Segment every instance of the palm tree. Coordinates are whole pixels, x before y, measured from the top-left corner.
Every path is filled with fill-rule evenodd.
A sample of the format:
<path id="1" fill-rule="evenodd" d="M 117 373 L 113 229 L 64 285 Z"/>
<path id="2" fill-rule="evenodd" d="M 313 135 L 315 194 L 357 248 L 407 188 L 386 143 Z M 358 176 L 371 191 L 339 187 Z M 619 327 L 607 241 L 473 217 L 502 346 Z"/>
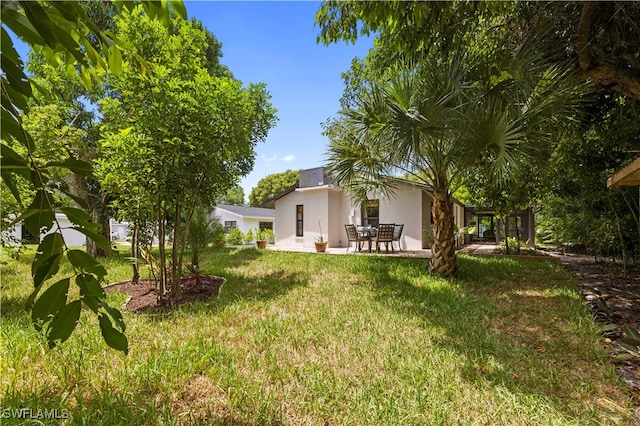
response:
<path id="1" fill-rule="evenodd" d="M 572 113 L 567 97 L 575 94 L 565 72 L 557 68 L 541 68 L 528 52 L 526 44 L 508 59 L 509 68 L 496 77 L 477 77 L 479 67 L 465 66 L 464 56 L 451 55 L 448 59 L 396 69 L 388 73 L 388 77 L 372 83 L 358 93 L 353 106 L 342 110 L 339 118 L 325 126 L 325 134 L 329 136 L 328 169 L 340 185 L 361 201 L 365 200 L 367 191 L 377 190 L 385 194 L 393 192 L 393 181 L 387 178 L 404 172 L 432 188 L 433 242 L 429 271 L 446 277 L 455 276 L 457 272 L 451 192 L 452 184 L 467 170 L 480 162 L 498 179 L 505 176 L 519 155 L 537 157 L 551 139 L 551 129 L 555 119 Z"/>

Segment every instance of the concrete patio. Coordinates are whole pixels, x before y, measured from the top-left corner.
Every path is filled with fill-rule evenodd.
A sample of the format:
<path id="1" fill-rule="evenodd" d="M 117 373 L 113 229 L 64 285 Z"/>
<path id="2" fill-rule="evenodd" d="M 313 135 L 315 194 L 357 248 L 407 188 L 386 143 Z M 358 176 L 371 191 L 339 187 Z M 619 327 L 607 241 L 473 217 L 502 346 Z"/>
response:
<path id="1" fill-rule="evenodd" d="M 404 250 L 402 251 L 386 252 L 383 248 L 379 253 L 375 251 L 375 247 L 370 254 L 366 248 L 361 251 L 355 250 L 355 245 L 352 245 L 347 252 L 347 247 L 335 247 L 327 248 L 325 253 L 335 255 L 353 254 L 358 255 L 378 255 L 398 257 L 408 257 L 431 258 L 431 249 L 417 250 Z M 496 244 L 484 244 L 470 244 L 461 248 L 458 252 L 484 255 L 493 254 L 497 246 Z M 315 248 L 309 247 L 274 245 L 268 245 L 266 249 L 277 251 L 304 252 L 315 253 Z"/>

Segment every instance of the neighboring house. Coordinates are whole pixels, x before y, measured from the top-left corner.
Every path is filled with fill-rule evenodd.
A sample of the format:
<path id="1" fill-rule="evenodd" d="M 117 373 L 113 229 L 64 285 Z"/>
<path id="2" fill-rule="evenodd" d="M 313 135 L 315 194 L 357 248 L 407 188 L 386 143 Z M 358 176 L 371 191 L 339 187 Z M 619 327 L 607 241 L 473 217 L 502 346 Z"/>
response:
<path id="1" fill-rule="evenodd" d="M 56 213 L 56 221 L 59 225 L 66 245 L 71 246 L 82 246 L 86 245 L 86 236 L 72 227 L 74 226 L 71 222 L 64 214 Z M 32 243 L 38 242 L 34 236 L 30 235 L 21 222 L 5 232 L 5 233 L 14 238 L 4 240 L 9 244 L 21 241 L 26 241 Z M 110 228 L 111 239 L 125 240 L 127 236 L 128 223 L 124 222 L 118 222 L 112 219 L 110 222 Z M 50 233 L 56 231 L 59 227 L 55 223 Z"/>
<path id="2" fill-rule="evenodd" d="M 214 211 L 214 215 L 219 218 L 220 222 L 225 228 L 226 233 L 232 229 L 237 228 L 246 233 L 251 229 L 254 233 L 256 229 L 267 229 L 274 230 L 275 213 L 273 209 L 219 204 Z"/>
<path id="3" fill-rule="evenodd" d="M 394 195 L 389 198 L 372 193 L 368 195 L 369 200 L 362 206 L 357 205 L 350 196 L 327 177 L 323 167 L 306 170 L 301 170 L 299 183 L 266 201 L 262 206 L 275 208 L 275 246 L 294 247 L 314 247 L 315 240 L 320 236 L 320 227 L 329 247 L 347 247 L 349 243 L 344 225 L 348 224 L 376 226 L 383 223 L 405 224 L 400 244 L 403 250 L 417 250 L 428 248 L 430 244 L 432 222 L 431 218 L 432 192 L 428 186 L 398 179 L 395 179 L 397 188 Z M 454 199 L 454 210 L 455 222 L 458 227 L 463 227 L 465 218 L 465 206 Z"/>
<path id="4" fill-rule="evenodd" d="M 470 226 L 474 228 L 474 233 L 466 238 L 466 242 L 483 241 L 492 242 L 498 242 L 504 240 L 505 228 L 503 221 L 495 217 L 495 212 L 490 209 L 484 209 L 480 207 L 471 205 L 465 206 L 465 225 Z M 525 210 L 519 210 L 507 219 L 507 235 L 514 238 L 518 232 L 521 241 L 525 243 L 530 247 L 535 247 L 535 219 L 532 207 Z"/>

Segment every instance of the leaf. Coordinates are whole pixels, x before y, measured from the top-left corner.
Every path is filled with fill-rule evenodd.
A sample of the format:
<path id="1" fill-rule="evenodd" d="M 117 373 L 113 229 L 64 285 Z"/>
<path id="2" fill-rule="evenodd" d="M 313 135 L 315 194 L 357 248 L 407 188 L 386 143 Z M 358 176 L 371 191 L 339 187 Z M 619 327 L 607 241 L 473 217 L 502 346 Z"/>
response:
<path id="1" fill-rule="evenodd" d="M 2 76 L 2 81 L 4 90 L 2 93 L 2 106 L 8 110 L 15 114 L 16 108 L 24 113 L 28 112 L 29 108 L 28 100 L 31 95 L 31 90 L 27 93 L 21 91 L 8 84 L 4 76 Z M 29 145 L 30 149 L 34 150 L 33 145 Z"/>
<path id="2" fill-rule="evenodd" d="M 85 211 L 77 208 L 71 207 L 63 207 L 59 209 L 61 210 L 73 224 L 82 224 L 87 222 L 91 219 L 91 215 Z"/>
<path id="3" fill-rule="evenodd" d="M 76 283 L 79 287 L 82 300 L 87 306 L 97 313 L 99 309 L 100 305 L 99 299 L 106 297 L 104 290 L 98 281 L 93 275 L 81 274 L 76 277 Z"/>
<path id="4" fill-rule="evenodd" d="M 84 234 L 105 251 L 110 252 L 111 248 L 109 239 L 103 235 L 89 228 L 85 227 L 73 227 L 72 229 Z"/>
<path id="5" fill-rule="evenodd" d="M 76 326 L 79 320 L 81 311 L 81 300 L 77 300 L 65 305 L 58 313 L 49 326 L 47 338 L 48 340 L 50 349 L 65 341 L 69 338 Z"/>
<path id="6" fill-rule="evenodd" d="M 66 278 L 57 282 L 52 285 L 44 292 L 33 306 L 31 315 L 33 323 L 37 330 L 40 330 L 43 324 L 51 320 L 52 317 L 55 316 L 66 303 L 70 283 L 70 279 Z"/>
<path id="7" fill-rule="evenodd" d="M 623 353 L 615 356 L 615 360 L 620 361 L 625 361 L 630 360 L 636 358 L 634 355 L 627 353 Z"/>
<path id="8" fill-rule="evenodd" d="M 70 250 L 67 252 L 67 256 L 71 264 L 76 268 L 86 273 L 92 274 L 96 275 L 99 279 L 103 279 L 107 272 L 103 265 L 98 261 L 90 255 L 84 251 L 80 250 Z"/>
<path id="9" fill-rule="evenodd" d="M 126 336 L 121 332 L 117 330 L 113 327 L 111 322 L 107 316 L 103 314 L 104 315 L 100 315 L 99 320 L 101 331 L 104 339 L 108 346 L 118 350 L 122 351 L 125 355 L 128 354 L 128 342 Z"/>
<path id="10" fill-rule="evenodd" d="M 44 190 L 37 191 L 31 204 L 28 208 L 29 214 L 24 220 L 24 224 L 29 232 L 33 235 L 36 236 L 40 235 L 41 230 L 43 227 L 50 228 L 54 221 L 55 217 L 54 213 L 51 209 L 47 199 L 48 195 Z"/>
<path id="11" fill-rule="evenodd" d="M 628 337 L 623 337 L 618 339 L 617 338 L 618 342 L 628 344 L 626 345 L 631 345 L 636 347 L 640 347 L 640 340 L 638 340 Z M 636 351 L 638 350 L 637 348 Z"/>
<path id="12" fill-rule="evenodd" d="M 628 344 L 622 341 L 622 339 L 619 339 L 618 342 L 621 346 L 627 350 L 640 355 L 639 349 L 638 346 L 632 344 Z"/>
<path id="13" fill-rule="evenodd" d="M 0 172 L 3 181 L 10 191 L 16 201 L 17 201 L 20 208 L 23 209 L 24 207 L 22 202 L 20 190 L 18 188 L 17 183 L 14 178 L 15 178 L 14 174 L 7 171 L 3 168 Z M 9 228 L 6 225 L 5 227 L 3 222 L 3 224 L 2 231 Z"/>
<path id="14" fill-rule="evenodd" d="M 119 74 L 121 70 L 122 64 L 122 55 L 120 50 L 118 46 L 114 44 L 115 45 L 111 46 L 109 57 L 109 69 L 112 74 Z"/>
<path id="15" fill-rule="evenodd" d="M 3 26 L 1 29 L 2 57 L 2 60 L 7 59 L 17 65 L 19 64 L 22 69 L 22 61 L 14 46 L 13 41 Z M 5 65 L 3 62 L 3 70 Z"/>
<path id="16" fill-rule="evenodd" d="M 623 327 L 628 337 L 629 337 L 637 341 L 640 341 L 640 332 L 633 327 L 627 324 Z"/>
<path id="17" fill-rule="evenodd" d="M 91 164 L 85 161 L 71 158 L 68 158 L 61 162 L 52 162 L 47 164 L 47 168 L 52 166 L 65 168 L 69 170 L 78 175 L 85 177 L 89 175 L 93 172 L 93 168 Z"/>
<path id="18" fill-rule="evenodd" d="M 63 250 L 64 240 L 59 232 L 55 232 L 45 236 L 40 243 L 37 249 L 36 254 L 32 263 L 32 276 L 34 279 L 34 286 L 37 288 L 47 279 L 57 273 Z"/>
<path id="19" fill-rule="evenodd" d="M 126 325 L 124 322 L 121 312 L 117 309 L 109 305 L 104 299 L 99 299 L 100 303 L 102 307 L 106 310 L 113 319 L 116 325 L 122 332 L 126 331 Z"/>
<path id="20" fill-rule="evenodd" d="M 41 36 L 46 43 L 53 47 L 56 39 L 53 32 L 53 25 L 48 15 L 42 7 L 37 2 L 25 1 L 21 3 L 26 17 Z"/>
<path id="21" fill-rule="evenodd" d="M 169 0 L 169 2 L 173 9 L 176 14 L 181 18 L 185 20 L 189 19 L 188 18 L 186 8 L 182 0 Z"/>
<path id="22" fill-rule="evenodd" d="M 86 200 L 67 191 L 62 191 L 64 194 L 74 200 L 81 208 L 87 209 L 90 207 L 89 206 Z"/>
<path id="23" fill-rule="evenodd" d="M 618 330 L 618 326 L 619 325 L 611 323 L 613 324 L 608 324 L 604 327 L 600 329 L 601 334 L 602 333 L 610 331 L 614 331 Z"/>

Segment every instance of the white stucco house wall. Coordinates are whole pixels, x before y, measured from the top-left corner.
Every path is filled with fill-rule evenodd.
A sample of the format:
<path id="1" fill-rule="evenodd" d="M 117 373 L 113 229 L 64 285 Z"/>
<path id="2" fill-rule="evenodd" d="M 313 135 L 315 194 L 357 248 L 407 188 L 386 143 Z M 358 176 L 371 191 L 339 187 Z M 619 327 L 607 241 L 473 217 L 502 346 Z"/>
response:
<path id="1" fill-rule="evenodd" d="M 220 204 L 215 207 L 214 214 L 227 231 L 236 227 L 246 234 L 251 229 L 254 233 L 256 229 L 274 229 L 275 215 L 275 210 L 268 208 L 261 208 L 242 206 Z"/>
<path id="2" fill-rule="evenodd" d="M 370 224 L 374 226 L 384 223 L 405 224 L 399 246 L 404 250 L 421 250 L 429 247 L 431 231 L 431 214 L 432 192 L 428 186 L 397 179 L 397 189 L 392 197 L 387 197 L 373 193 L 368 194 L 369 207 L 357 205 L 347 193 L 328 179 L 323 167 L 301 171 L 299 183 L 265 202 L 264 206 L 275 208 L 275 245 L 285 247 L 313 247 L 320 234 L 321 225 L 323 237 L 328 238 L 328 247 L 347 247 L 349 243 L 344 224 L 365 225 Z M 464 227 L 465 214 L 464 205 L 454 199 L 454 207 L 455 222 L 458 227 Z"/>

